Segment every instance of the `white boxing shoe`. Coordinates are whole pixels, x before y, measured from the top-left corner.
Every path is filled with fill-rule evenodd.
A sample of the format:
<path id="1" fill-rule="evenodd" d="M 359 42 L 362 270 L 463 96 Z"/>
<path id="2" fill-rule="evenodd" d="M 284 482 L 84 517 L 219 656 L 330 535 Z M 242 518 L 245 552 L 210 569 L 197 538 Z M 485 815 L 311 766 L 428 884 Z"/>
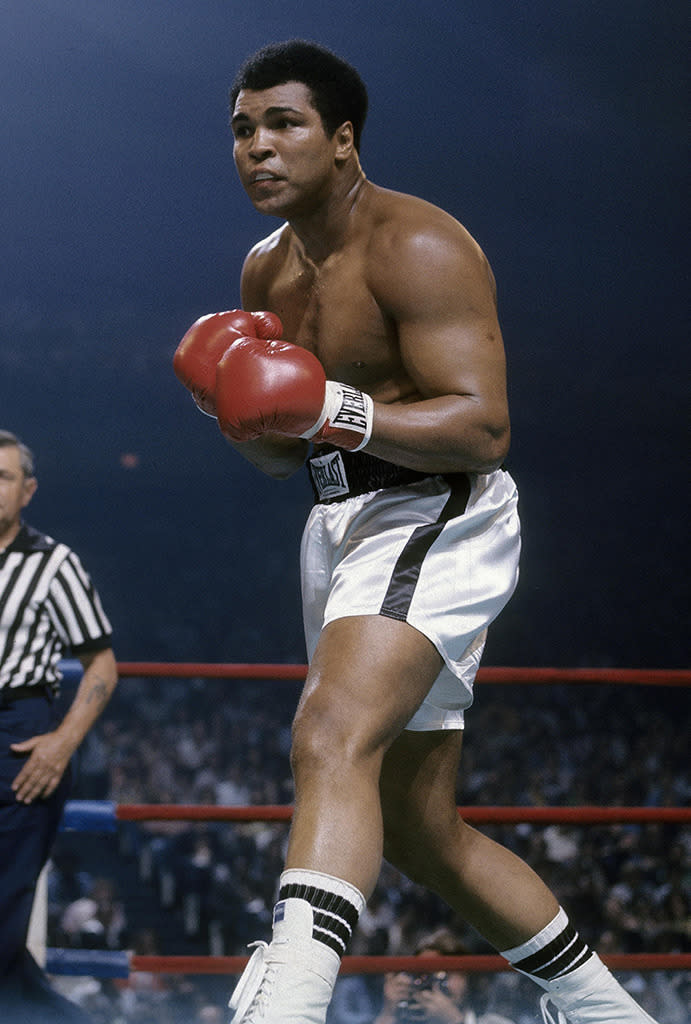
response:
<path id="1" fill-rule="evenodd" d="M 290 898 L 277 904 L 274 914 L 273 938 L 270 944 L 258 943 L 230 999 L 231 1024 L 324 1024 L 340 964 L 340 958 L 332 949 L 312 938 L 313 912 L 309 903 L 302 899 Z"/>
<path id="2" fill-rule="evenodd" d="M 540 1003 L 544 1024 L 658 1024 L 651 1016 L 641 1008 L 629 994 L 617 981 L 596 955 L 576 970 L 549 984 L 549 989 L 541 998 Z M 556 1010 L 556 1017 L 549 1009 L 550 1002 Z"/>

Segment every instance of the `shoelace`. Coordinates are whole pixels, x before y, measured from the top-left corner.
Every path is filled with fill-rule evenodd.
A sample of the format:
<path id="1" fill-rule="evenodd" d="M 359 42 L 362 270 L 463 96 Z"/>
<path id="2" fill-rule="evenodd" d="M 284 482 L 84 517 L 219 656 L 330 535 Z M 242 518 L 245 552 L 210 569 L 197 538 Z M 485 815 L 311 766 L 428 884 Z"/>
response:
<path id="1" fill-rule="evenodd" d="M 277 965 L 273 962 L 265 962 L 264 969 L 264 974 L 262 978 L 258 989 L 250 1005 L 246 1014 L 243 1018 L 242 1024 L 259 1024 L 263 1018 L 263 1011 L 268 1004 L 273 986 L 273 981 L 276 974 Z"/>
<path id="2" fill-rule="evenodd" d="M 253 990 L 254 994 L 251 998 L 252 1002 L 263 976 L 266 952 L 268 948 L 267 942 L 257 941 L 248 945 L 248 949 L 254 950 L 240 980 L 229 1001 L 228 1006 L 233 1012 L 232 1020 L 233 1024 L 239 1024 L 246 1020 L 246 1015 L 249 1011 L 251 1003 L 247 1004 L 248 996 L 244 994 L 247 989 Z"/>
<path id="3" fill-rule="evenodd" d="M 557 1016 L 554 1017 L 548 1007 L 550 999 L 549 993 L 545 993 L 540 1000 L 540 1008 L 543 1018 L 544 1024 L 568 1024 L 567 1020 L 561 1011 L 557 1009 Z"/>

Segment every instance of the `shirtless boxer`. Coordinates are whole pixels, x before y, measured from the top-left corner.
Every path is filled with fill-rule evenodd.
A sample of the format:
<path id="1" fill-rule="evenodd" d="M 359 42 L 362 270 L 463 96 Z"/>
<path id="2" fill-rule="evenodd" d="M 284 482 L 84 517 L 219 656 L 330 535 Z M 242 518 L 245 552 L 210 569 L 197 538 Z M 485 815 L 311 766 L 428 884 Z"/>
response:
<path id="1" fill-rule="evenodd" d="M 323 1024 L 341 958 L 385 857 L 412 879 L 435 890 L 514 965 L 544 988 L 543 1013 L 547 1022 L 562 1011 L 571 1024 L 631 1024 L 650 1021 L 583 942 L 549 890 L 525 863 L 463 822 L 456 811 L 455 796 L 463 723 L 488 626 L 509 599 L 517 579 L 520 540 L 515 484 L 502 465 L 509 446 L 505 364 L 492 272 L 479 246 L 453 217 L 419 199 L 385 190 L 367 181 L 359 162 L 359 141 L 367 106 L 367 92 L 354 69 L 320 47 L 295 41 L 266 48 L 244 63 L 230 92 L 234 156 L 240 180 L 257 210 L 285 223 L 250 251 L 242 271 L 243 310 L 203 318 L 189 330 L 176 352 L 175 369 L 205 411 L 216 414 L 225 437 L 256 467 L 276 478 L 288 477 L 308 460 L 316 501 L 304 532 L 301 559 L 305 627 L 310 667 L 293 726 L 292 763 L 297 798 L 270 944 L 259 943 L 230 1001 L 234 1024 Z"/>

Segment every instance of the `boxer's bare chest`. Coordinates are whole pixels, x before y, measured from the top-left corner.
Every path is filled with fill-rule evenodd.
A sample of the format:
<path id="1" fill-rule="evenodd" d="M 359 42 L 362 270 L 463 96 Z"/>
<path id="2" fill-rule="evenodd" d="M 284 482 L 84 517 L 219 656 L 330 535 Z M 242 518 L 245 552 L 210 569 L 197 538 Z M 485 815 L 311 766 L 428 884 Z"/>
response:
<path id="1" fill-rule="evenodd" d="M 368 285 L 364 254 L 354 246 L 329 257 L 318 265 L 289 253 L 274 268 L 267 286 L 268 308 L 277 313 L 283 322 L 285 339 L 307 348 L 318 356 L 329 377 L 359 386 L 375 394 L 388 386 L 401 375 L 402 370 L 395 326 L 378 304 Z"/>

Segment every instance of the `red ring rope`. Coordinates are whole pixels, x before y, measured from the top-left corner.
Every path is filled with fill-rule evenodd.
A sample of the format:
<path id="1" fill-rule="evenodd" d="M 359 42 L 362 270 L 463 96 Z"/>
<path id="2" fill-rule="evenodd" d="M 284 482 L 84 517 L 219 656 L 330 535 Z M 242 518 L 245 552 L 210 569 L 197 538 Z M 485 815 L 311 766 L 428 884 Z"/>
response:
<path id="1" fill-rule="evenodd" d="M 468 822 L 509 824 L 520 823 L 602 824 L 645 823 L 691 823 L 691 807 L 607 807 L 585 806 L 553 807 L 469 807 L 459 807 L 459 811 Z M 118 804 L 114 810 L 117 820 L 140 821 L 182 820 L 189 821 L 289 821 L 294 810 L 291 805 L 267 805 L 243 806 L 146 804 Z"/>
<path id="2" fill-rule="evenodd" d="M 245 956 L 144 956 L 135 954 L 130 957 L 130 968 L 134 971 L 191 974 L 219 974 L 240 975 L 249 959 Z M 691 954 L 604 954 L 601 959 L 611 968 L 617 970 L 683 970 L 691 968 Z M 420 972 L 421 958 L 413 956 L 344 956 L 340 971 L 345 974 L 378 974 L 394 971 Z M 493 973 L 511 970 L 509 963 L 498 955 L 466 955 L 452 956 L 424 957 L 424 971 L 451 970 Z"/>
<path id="3" fill-rule="evenodd" d="M 480 667 L 476 681 L 484 683 L 539 684 L 574 683 L 607 683 L 633 685 L 691 686 L 691 670 L 683 669 L 564 668 L 522 667 L 488 667 Z M 136 662 L 119 662 L 118 667 L 121 676 L 232 678 L 245 679 L 304 680 L 308 666 L 296 664 L 192 663 Z"/>

